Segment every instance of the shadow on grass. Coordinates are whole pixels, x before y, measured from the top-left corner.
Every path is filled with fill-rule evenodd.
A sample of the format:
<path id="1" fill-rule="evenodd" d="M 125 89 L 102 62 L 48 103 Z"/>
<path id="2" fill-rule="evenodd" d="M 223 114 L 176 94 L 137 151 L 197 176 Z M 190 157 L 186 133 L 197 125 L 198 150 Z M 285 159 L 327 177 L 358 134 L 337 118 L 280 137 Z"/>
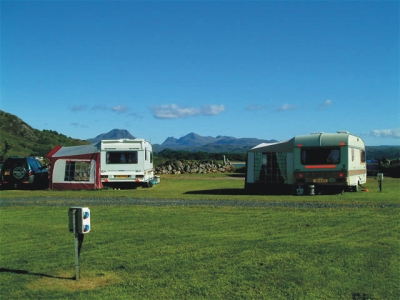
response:
<path id="1" fill-rule="evenodd" d="M 243 178 L 243 179 L 245 178 L 245 174 L 241 173 L 231 173 L 226 175 L 229 177 L 239 178 Z"/>
<path id="2" fill-rule="evenodd" d="M 238 188 L 236 189 L 232 188 L 230 189 L 222 189 L 200 190 L 188 191 L 183 194 L 211 195 L 237 195 L 241 196 L 262 195 L 290 195 L 293 194 L 289 191 L 274 189 L 276 190 L 259 190 L 251 191 L 251 192 L 244 189 L 240 189 Z"/>
<path id="3" fill-rule="evenodd" d="M 4 268 L 0 268 L 0 273 L 13 273 L 18 274 L 31 275 L 45 277 L 61 279 L 71 280 L 75 280 L 75 276 L 73 277 L 69 277 L 55 276 L 42 273 L 38 273 L 30 272 L 26 270 L 17 270 Z"/>
<path id="4" fill-rule="evenodd" d="M 258 188 L 250 190 L 247 190 L 243 188 L 234 188 L 202 190 L 198 190 L 188 191 L 183 194 L 212 195 L 237 195 L 241 196 L 264 195 L 266 196 L 271 195 L 283 195 L 287 196 L 290 195 L 297 196 L 296 191 L 291 188 L 269 186 L 271 187 Z M 324 188 L 323 190 L 319 189 L 315 189 L 314 196 L 323 195 L 332 195 L 343 194 L 342 189 L 332 188 Z M 310 191 L 306 190 L 304 192 L 304 196 L 310 195 Z"/>
<path id="5" fill-rule="evenodd" d="M 188 191 L 183 194 L 193 194 L 212 195 L 244 195 L 246 194 L 244 189 L 235 189 L 231 188 L 233 189 L 220 189 L 204 190 L 200 190 Z"/>

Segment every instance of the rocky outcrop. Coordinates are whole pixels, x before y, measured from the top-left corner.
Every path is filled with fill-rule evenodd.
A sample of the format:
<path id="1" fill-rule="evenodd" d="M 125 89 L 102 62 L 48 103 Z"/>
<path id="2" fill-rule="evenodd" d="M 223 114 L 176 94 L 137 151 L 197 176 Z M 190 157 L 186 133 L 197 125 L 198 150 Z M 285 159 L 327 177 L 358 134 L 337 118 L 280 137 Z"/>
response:
<path id="1" fill-rule="evenodd" d="M 155 174 L 177 174 L 192 173 L 196 174 L 203 173 L 218 173 L 230 172 L 234 171 L 235 167 L 230 164 L 221 164 L 212 162 L 191 162 L 173 161 L 175 162 L 170 162 L 163 165 L 157 166 L 155 168 Z"/>

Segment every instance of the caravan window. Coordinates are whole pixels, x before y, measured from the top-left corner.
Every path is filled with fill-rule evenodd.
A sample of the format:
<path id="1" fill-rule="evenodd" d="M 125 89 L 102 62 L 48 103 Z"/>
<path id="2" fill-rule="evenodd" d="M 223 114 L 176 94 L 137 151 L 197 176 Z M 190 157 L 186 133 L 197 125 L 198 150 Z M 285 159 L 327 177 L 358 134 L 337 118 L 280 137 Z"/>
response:
<path id="1" fill-rule="evenodd" d="M 257 182 L 262 183 L 283 183 L 287 178 L 286 153 L 264 152 L 255 152 L 254 171 L 254 176 Z"/>
<path id="2" fill-rule="evenodd" d="M 67 161 L 65 166 L 64 181 L 90 181 L 90 176 L 91 162 L 89 161 Z"/>
<path id="3" fill-rule="evenodd" d="M 138 162 L 138 152 L 136 151 L 110 151 L 106 153 L 106 163 L 109 164 L 137 164 Z"/>
<path id="4" fill-rule="evenodd" d="M 320 147 L 316 148 L 306 148 L 301 150 L 301 164 L 306 165 L 330 164 L 336 164 L 340 163 L 340 148 L 337 148 Z"/>
<path id="5" fill-rule="evenodd" d="M 145 151 L 145 158 L 146 162 L 148 160 L 150 160 L 150 164 L 151 163 L 153 162 L 153 158 L 152 151 L 151 151 L 147 149 Z"/>
<path id="6" fill-rule="evenodd" d="M 366 155 L 364 150 L 360 150 L 361 154 L 361 163 L 365 163 L 366 161 Z"/>

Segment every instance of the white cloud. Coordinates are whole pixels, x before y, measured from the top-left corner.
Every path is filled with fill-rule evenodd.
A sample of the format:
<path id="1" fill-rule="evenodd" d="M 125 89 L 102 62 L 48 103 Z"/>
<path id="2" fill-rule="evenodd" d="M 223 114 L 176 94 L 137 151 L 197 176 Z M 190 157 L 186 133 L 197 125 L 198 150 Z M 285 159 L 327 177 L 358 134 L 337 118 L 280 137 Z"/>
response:
<path id="1" fill-rule="evenodd" d="M 328 100 L 324 101 L 322 104 L 321 103 L 319 107 L 321 108 L 325 108 L 331 106 L 333 104 L 332 100 Z"/>
<path id="2" fill-rule="evenodd" d="M 213 115 L 217 115 L 226 110 L 225 109 L 224 105 L 204 105 L 200 108 L 192 107 L 180 107 L 175 104 L 166 104 L 168 105 L 163 105 L 152 107 L 151 109 L 155 118 L 164 119 L 174 119 L 187 117 L 194 116 L 204 115 L 208 116 Z"/>
<path id="3" fill-rule="evenodd" d="M 203 105 L 200 114 L 209 115 L 216 115 L 220 114 L 220 113 L 225 111 L 225 109 L 224 105 Z"/>
<path id="4" fill-rule="evenodd" d="M 113 107 L 112 106 L 111 111 L 119 113 L 124 113 L 128 111 L 130 109 L 126 106 L 118 105 Z"/>
<path id="5" fill-rule="evenodd" d="M 297 109 L 297 107 L 291 104 L 286 103 L 284 104 L 280 107 L 275 110 L 279 112 L 283 111 L 286 111 L 293 110 Z"/>
<path id="6" fill-rule="evenodd" d="M 367 135 L 382 138 L 400 138 L 400 128 L 396 128 L 394 129 L 387 129 L 373 130 L 369 132 L 365 133 Z"/>
<path id="7" fill-rule="evenodd" d="M 91 107 L 91 110 L 98 111 L 109 111 L 120 114 L 126 113 L 130 110 L 128 106 L 122 105 L 118 105 L 110 107 L 105 105 L 96 105 Z M 74 112 L 84 111 L 88 109 L 89 108 L 85 105 L 75 105 L 77 106 L 73 106 L 69 109 Z"/>
<path id="8" fill-rule="evenodd" d="M 92 110 L 101 110 L 114 112 L 119 113 L 125 113 L 130 110 L 129 109 L 127 106 L 119 105 L 114 106 L 112 107 L 108 107 L 105 105 L 97 105 L 92 107 Z"/>

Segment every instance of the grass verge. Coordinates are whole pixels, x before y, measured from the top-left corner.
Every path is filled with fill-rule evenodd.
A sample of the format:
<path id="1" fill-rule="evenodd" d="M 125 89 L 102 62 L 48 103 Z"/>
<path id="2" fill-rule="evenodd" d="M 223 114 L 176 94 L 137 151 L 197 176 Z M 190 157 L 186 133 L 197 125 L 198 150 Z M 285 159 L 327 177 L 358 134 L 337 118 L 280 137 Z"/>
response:
<path id="1" fill-rule="evenodd" d="M 7 299 L 129 299 L 394 299 L 400 298 L 399 283 L 400 274 L 399 253 L 399 208 L 386 206 L 347 208 L 212 207 L 208 206 L 165 207 L 112 205 L 112 199 L 108 205 L 91 207 L 92 231 L 85 236 L 81 256 L 81 280 L 75 280 L 73 235 L 68 231 L 68 208 L 56 205 L 72 195 L 84 204 L 85 195 L 97 195 L 110 194 L 125 197 L 123 193 L 144 193 L 146 198 L 151 193 L 170 192 L 169 196 L 191 200 L 198 198 L 217 199 L 222 195 L 216 193 L 187 195 L 187 191 L 222 189 L 231 184 L 230 189 L 239 189 L 240 180 L 211 177 L 198 179 L 190 178 L 166 179 L 152 189 L 129 191 L 94 191 L 70 192 L 34 191 L 30 193 L 57 194 L 60 199 L 53 201 L 50 196 L 43 197 L 43 206 L 10 205 L 1 207 L 1 254 L 0 285 L 2 298 Z M 303 196 L 253 196 L 260 201 L 308 201 L 378 203 L 398 203 L 398 181 L 387 180 L 382 192 L 369 186 L 370 192 L 347 193 L 343 195 Z M 3 191 L 2 203 L 21 197 L 11 194 L 18 191 Z M 224 198 L 233 199 L 235 195 L 223 194 Z"/>
<path id="2" fill-rule="evenodd" d="M 96 198 L 126 198 L 149 199 L 172 199 L 195 200 L 241 200 L 264 201 L 283 201 L 287 200 L 301 202 L 312 202 L 357 203 L 375 204 L 378 203 L 390 203 L 395 204 L 399 203 L 400 193 L 400 179 L 394 178 L 386 177 L 382 185 L 382 190 L 381 192 L 377 181 L 374 177 L 369 177 L 367 182 L 364 186 L 369 192 L 360 192 L 355 193 L 349 192 L 343 195 L 339 194 L 335 195 L 295 196 L 270 195 L 266 194 L 260 195 L 248 194 L 244 188 L 244 177 L 239 174 L 199 174 L 163 175 L 160 184 L 155 185 L 151 188 L 143 188 L 123 190 L 114 190 L 110 189 L 96 190 L 63 191 L 41 190 L 6 190 L 0 191 L 1 201 L 5 202 L 15 199 L 28 199 L 34 197 L 41 198 L 45 201 L 50 199 L 71 198 L 75 199 Z"/>

